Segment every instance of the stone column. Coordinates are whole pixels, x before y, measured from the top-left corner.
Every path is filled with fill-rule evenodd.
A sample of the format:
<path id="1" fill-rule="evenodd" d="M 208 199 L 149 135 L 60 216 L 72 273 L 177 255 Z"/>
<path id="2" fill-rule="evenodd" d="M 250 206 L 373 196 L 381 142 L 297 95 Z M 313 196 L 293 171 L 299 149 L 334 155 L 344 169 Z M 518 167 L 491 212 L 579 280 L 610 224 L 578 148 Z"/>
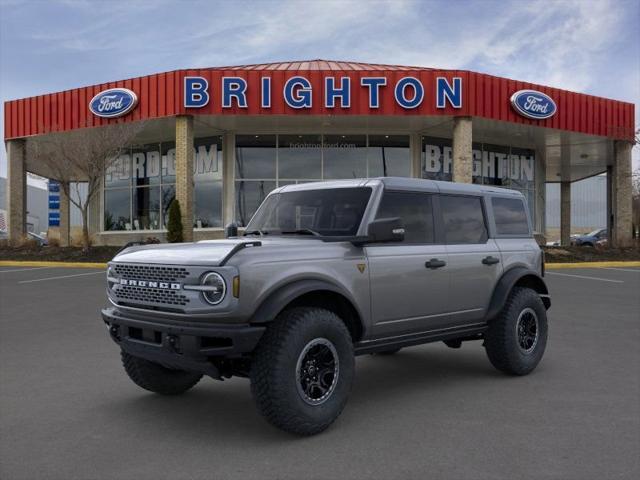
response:
<path id="1" fill-rule="evenodd" d="M 632 150 L 632 143 L 618 140 L 615 144 L 615 163 L 613 169 L 612 183 L 613 217 L 611 233 L 609 233 L 612 246 L 621 247 L 627 247 L 631 245 L 632 241 L 632 160 L 631 152 Z"/>
<path id="2" fill-rule="evenodd" d="M 571 223 L 571 182 L 565 181 L 560 183 L 560 200 L 561 204 L 560 213 L 560 244 L 564 246 L 570 245 Z"/>
<path id="3" fill-rule="evenodd" d="M 65 192 L 65 187 L 67 190 L 71 187 L 68 183 L 64 186 L 60 181 L 60 212 L 59 235 L 60 246 L 66 247 L 70 245 L 70 202 L 69 197 Z"/>
<path id="4" fill-rule="evenodd" d="M 411 177 L 416 178 L 422 178 L 422 137 L 419 133 L 415 133 L 410 136 L 411 173 Z"/>
<path id="5" fill-rule="evenodd" d="M 454 182 L 472 183 L 472 171 L 473 167 L 472 146 L 472 121 L 471 117 L 454 117 L 452 156 L 452 177 Z"/>
<path id="6" fill-rule="evenodd" d="M 235 221 L 235 145 L 235 134 L 231 133 L 227 133 L 223 135 L 223 163 L 222 167 L 223 189 L 223 227 Z"/>
<path id="7" fill-rule="evenodd" d="M 16 140 L 10 140 L 6 142 L 7 154 L 7 201 L 6 203 L 8 235 L 11 244 L 16 244 L 22 241 L 26 234 L 27 199 L 25 157 L 26 142 L 20 138 Z"/>
<path id="8" fill-rule="evenodd" d="M 189 242 L 193 241 L 193 222 L 194 210 L 193 206 L 194 198 L 193 172 L 194 160 L 194 139 L 193 116 L 176 116 L 176 156 L 175 160 L 176 168 L 176 198 L 179 202 L 182 216 L 183 234 L 183 238 L 185 242 Z"/>

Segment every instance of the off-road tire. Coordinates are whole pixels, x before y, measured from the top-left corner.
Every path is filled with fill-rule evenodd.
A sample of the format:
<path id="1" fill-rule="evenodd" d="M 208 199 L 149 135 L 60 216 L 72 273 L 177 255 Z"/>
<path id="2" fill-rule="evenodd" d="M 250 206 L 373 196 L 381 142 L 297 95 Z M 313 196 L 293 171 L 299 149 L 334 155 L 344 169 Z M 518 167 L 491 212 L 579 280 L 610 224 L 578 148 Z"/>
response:
<path id="1" fill-rule="evenodd" d="M 545 307 L 539 296 L 534 290 L 527 288 L 515 287 L 510 294 L 504 307 L 498 316 L 490 322 L 489 327 L 485 335 L 485 344 L 486 352 L 490 361 L 495 368 L 508 374 L 517 375 L 525 375 L 533 371 L 540 361 L 544 353 L 547 341 L 548 326 Z M 528 353 L 519 345 L 517 329 L 519 316 L 528 309 L 534 312 L 537 317 L 537 340 Z"/>
<path id="2" fill-rule="evenodd" d="M 152 392 L 164 395 L 177 395 L 185 392 L 197 384 L 202 377 L 202 375 L 198 373 L 170 369 L 156 363 L 137 357 L 131 355 L 121 350 L 121 357 L 124 368 L 129 377 L 134 383 L 142 388 Z"/>
<path id="3" fill-rule="evenodd" d="M 255 351 L 250 374 L 251 390 L 259 411 L 271 424 L 287 432 L 302 435 L 313 435 L 321 432 L 331 425 L 343 410 L 352 385 L 355 363 L 352 340 L 349 332 L 342 320 L 333 312 L 319 308 L 297 307 L 283 312 L 268 326 Z M 322 403 L 314 405 L 307 403 L 299 389 L 301 382 L 297 366 L 300 359 L 306 358 L 303 354 L 310 343 L 320 340 L 328 340 L 334 349 L 338 366 L 335 383 Z"/>

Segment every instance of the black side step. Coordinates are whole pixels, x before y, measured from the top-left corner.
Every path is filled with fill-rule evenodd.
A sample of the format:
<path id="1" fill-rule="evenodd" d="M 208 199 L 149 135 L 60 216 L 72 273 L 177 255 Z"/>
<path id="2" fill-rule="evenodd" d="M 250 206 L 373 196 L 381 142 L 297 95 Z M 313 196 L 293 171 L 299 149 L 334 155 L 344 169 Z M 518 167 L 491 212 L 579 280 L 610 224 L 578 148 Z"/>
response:
<path id="1" fill-rule="evenodd" d="M 465 326 L 454 329 L 425 331 L 407 335 L 368 340 L 356 343 L 354 346 L 355 355 L 359 355 L 388 350 L 393 348 L 413 346 L 428 343 L 447 340 L 460 339 L 470 340 L 477 337 L 479 340 L 488 327 L 485 323 Z"/>

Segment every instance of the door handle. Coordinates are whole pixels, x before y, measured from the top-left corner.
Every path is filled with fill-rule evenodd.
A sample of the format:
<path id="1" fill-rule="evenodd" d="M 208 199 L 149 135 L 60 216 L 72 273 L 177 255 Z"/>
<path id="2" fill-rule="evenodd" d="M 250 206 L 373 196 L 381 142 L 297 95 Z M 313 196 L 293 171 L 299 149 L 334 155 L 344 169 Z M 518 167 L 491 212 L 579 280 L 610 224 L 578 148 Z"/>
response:
<path id="1" fill-rule="evenodd" d="M 499 263 L 500 261 L 499 259 L 492 256 L 488 256 L 482 259 L 482 263 L 486 265 L 491 265 Z"/>
<path id="2" fill-rule="evenodd" d="M 427 268 L 434 269 L 444 267 L 446 264 L 446 262 L 438 259 L 433 258 L 425 263 L 425 267 Z"/>

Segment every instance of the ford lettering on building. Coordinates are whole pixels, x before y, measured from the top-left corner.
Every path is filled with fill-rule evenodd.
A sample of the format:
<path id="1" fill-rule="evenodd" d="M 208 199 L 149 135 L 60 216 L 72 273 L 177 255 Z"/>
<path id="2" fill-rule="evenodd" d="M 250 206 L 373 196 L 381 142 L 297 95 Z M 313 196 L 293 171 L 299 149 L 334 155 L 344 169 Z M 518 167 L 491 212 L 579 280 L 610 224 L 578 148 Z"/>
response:
<path id="1" fill-rule="evenodd" d="M 552 98 L 545 94 L 538 91 L 530 90 L 521 90 L 514 93 L 511 98 L 511 103 L 514 109 L 521 115 L 528 118 L 541 120 L 550 118 L 556 113 L 557 107 Z"/>

